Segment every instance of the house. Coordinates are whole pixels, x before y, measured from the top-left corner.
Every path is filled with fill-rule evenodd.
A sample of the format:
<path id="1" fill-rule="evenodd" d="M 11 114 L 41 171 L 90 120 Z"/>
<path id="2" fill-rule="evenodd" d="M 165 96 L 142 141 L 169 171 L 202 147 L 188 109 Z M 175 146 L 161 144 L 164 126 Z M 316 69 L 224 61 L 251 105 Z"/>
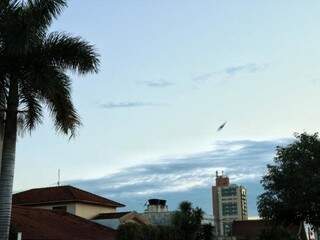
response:
<path id="1" fill-rule="evenodd" d="M 97 195 L 91 193 L 71 186 L 58 186 L 54 187 L 40 188 L 28 190 L 23 192 L 17 193 L 13 195 L 13 204 L 17 206 L 26 206 L 36 208 L 49 209 L 57 211 L 66 212 L 70 213 L 77 216 L 87 219 L 91 219 L 102 213 L 116 213 L 117 209 L 121 207 L 125 207 L 125 205 Z"/>
<path id="2" fill-rule="evenodd" d="M 130 223 L 135 223 L 145 225 L 149 225 L 150 223 L 148 220 L 139 214 L 135 212 L 119 212 L 117 213 L 103 213 L 98 215 L 91 220 L 95 222 L 113 229 L 118 229 L 118 228 L 121 224 Z"/>
<path id="3" fill-rule="evenodd" d="M 260 220 L 246 220 L 234 221 L 232 227 L 232 239 L 241 240 L 257 240 L 262 231 L 271 229 L 273 227 L 272 226 L 269 221 L 258 219 Z M 291 225 L 287 227 L 287 230 L 294 235 L 298 235 L 297 234 L 299 230 L 299 226 L 295 225 Z M 303 227 L 303 239 L 307 239 L 305 231 Z"/>
<path id="4" fill-rule="evenodd" d="M 13 206 L 11 224 L 11 232 L 10 239 L 18 239 L 18 233 L 23 240 L 115 240 L 118 232 L 113 229 L 109 228 L 80 217 L 74 215 L 67 212 L 50 210 L 39 208 L 17 206 Z"/>

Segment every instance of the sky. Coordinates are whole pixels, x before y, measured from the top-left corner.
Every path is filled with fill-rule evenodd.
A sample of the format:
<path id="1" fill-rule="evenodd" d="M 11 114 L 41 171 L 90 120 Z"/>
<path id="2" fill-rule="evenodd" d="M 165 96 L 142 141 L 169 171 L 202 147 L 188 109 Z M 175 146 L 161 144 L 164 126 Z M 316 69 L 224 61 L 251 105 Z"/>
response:
<path id="1" fill-rule="evenodd" d="M 181 200 L 191 200 L 207 212 L 211 212 L 211 188 L 216 170 L 224 170 L 235 183 L 247 186 L 249 194 L 249 215 L 256 216 L 256 198 L 261 191 L 260 180 L 268 163 L 272 163 L 276 145 L 284 145 L 291 141 L 294 132 L 319 132 L 320 112 L 318 108 L 320 84 L 320 47 L 319 42 L 320 2 L 316 0 L 301 1 L 297 0 L 203 0 L 199 1 L 189 0 L 120 0 L 70 0 L 67 8 L 52 26 L 50 31 L 63 31 L 83 38 L 93 44 L 100 55 L 101 64 L 99 74 L 80 76 L 73 73 L 73 99 L 83 123 L 76 138 L 70 140 L 55 131 L 49 115 L 31 135 L 26 134 L 18 140 L 14 192 L 31 188 L 57 185 L 57 170 L 61 168 L 61 179 L 63 183 L 76 185 L 85 189 L 123 202 L 130 209 L 142 210 L 146 200 L 151 197 L 160 197 L 168 199 L 169 208 L 174 209 Z M 223 131 L 217 132 L 217 128 L 227 120 L 227 124 Z"/>

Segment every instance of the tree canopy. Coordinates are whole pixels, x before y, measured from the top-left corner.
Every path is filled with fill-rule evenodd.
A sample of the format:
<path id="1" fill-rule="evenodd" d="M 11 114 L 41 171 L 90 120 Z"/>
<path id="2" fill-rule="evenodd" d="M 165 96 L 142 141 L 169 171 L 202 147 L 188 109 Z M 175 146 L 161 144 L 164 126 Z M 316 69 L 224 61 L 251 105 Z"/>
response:
<path id="1" fill-rule="evenodd" d="M 176 228 L 183 240 L 192 240 L 196 239 L 198 233 L 200 232 L 201 228 L 201 221 L 203 218 L 203 210 L 197 207 L 195 208 L 192 207 L 192 203 L 186 201 L 181 203 L 180 204 L 178 210 L 175 212 L 172 219 L 173 225 Z"/>
<path id="2" fill-rule="evenodd" d="M 261 182 L 266 191 L 258 197 L 258 210 L 261 217 L 272 221 L 277 224 L 299 224 L 304 221 L 316 227 L 320 227 L 320 141 L 318 133 L 312 134 L 303 133 L 301 134 L 295 134 L 295 141 L 285 147 L 277 147 L 274 163 L 267 166 L 268 172 L 263 178 Z"/>
<path id="3" fill-rule="evenodd" d="M 14 107 L 19 109 L 12 109 L 9 111 L 18 111 L 20 120 L 25 128 L 33 130 L 39 122 L 40 124 L 43 114 L 42 106 L 46 106 L 50 112 L 55 122 L 56 129 L 62 133 L 74 135 L 76 129 L 80 122 L 79 117 L 75 109 L 71 99 L 71 80 L 66 71 L 71 70 L 76 71 L 81 74 L 97 71 L 99 62 L 98 55 L 95 51 L 93 46 L 79 37 L 75 37 L 63 32 L 48 32 L 50 26 L 53 20 L 58 17 L 67 4 L 67 0 L 28 0 L 24 1 L 10 0 L 3 0 L 0 4 L 0 103 L 1 111 L 8 112 L 10 107 L 9 96 L 16 102 Z M 16 96 L 10 95 L 10 89 Z M 16 89 L 12 88 L 16 85 Z"/>

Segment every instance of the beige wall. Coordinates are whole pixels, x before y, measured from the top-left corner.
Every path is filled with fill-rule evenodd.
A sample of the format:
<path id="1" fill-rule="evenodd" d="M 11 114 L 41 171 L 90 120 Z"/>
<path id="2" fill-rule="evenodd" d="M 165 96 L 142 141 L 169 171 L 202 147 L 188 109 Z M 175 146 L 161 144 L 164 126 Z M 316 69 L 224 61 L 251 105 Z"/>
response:
<path id="1" fill-rule="evenodd" d="M 116 208 L 114 207 L 108 207 L 93 205 L 86 204 L 80 203 L 76 203 L 75 210 L 75 215 L 88 219 L 91 219 L 99 214 L 104 213 L 112 213 L 116 212 Z"/>
<path id="2" fill-rule="evenodd" d="M 67 208 L 67 212 L 76 215 L 87 219 L 91 219 L 99 214 L 104 213 L 112 213 L 116 212 L 116 208 L 114 207 L 107 207 L 89 204 L 77 203 L 70 203 L 66 204 L 58 204 L 39 206 L 34 206 L 35 208 L 39 208 L 52 210 L 54 208 L 52 207 L 66 206 Z"/>

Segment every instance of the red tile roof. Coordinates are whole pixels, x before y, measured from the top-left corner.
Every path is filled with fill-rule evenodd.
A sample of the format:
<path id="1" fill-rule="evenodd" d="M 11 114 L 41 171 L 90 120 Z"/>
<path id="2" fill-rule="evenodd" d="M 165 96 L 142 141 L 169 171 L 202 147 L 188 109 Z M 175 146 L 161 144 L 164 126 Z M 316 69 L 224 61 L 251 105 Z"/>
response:
<path id="1" fill-rule="evenodd" d="M 18 205 L 28 206 L 39 205 L 47 205 L 57 203 L 68 203 L 77 202 L 104 206 L 113 207 L 124 207 L 125 205 L 108 199 L 71 186 L 60 186 L 56 187 L 52 187 L 33 189 L 26 191 L 14 194 L 13 197 L 13 204 Z"/>
<path id="2" fill-rule="evenodd" d="M 57 212 L 50 210 L 27 207 L 15 206 L 13 207 L 11 224 L 15 231 L 22 232 L 22 239 L 25 240 L 112 240 L 116 239 L 117 232 L 114 230 L 109 228 L 74 215 L 67 213 Z"/>

